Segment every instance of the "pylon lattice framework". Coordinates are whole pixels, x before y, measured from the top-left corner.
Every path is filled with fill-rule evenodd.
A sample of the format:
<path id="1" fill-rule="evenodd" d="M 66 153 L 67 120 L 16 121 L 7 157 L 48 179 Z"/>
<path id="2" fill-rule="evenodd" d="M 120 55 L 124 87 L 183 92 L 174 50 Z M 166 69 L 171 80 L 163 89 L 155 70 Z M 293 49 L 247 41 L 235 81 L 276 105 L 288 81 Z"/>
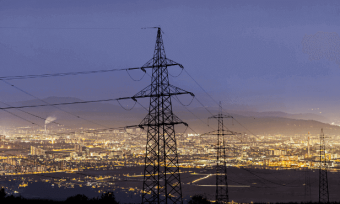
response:
<path id="1" fill-rule="evenodd" d="M 209 119 L 214 118 L 218 120 L 218 125 L 217 140 L 216 151 L 217 149 L 216 172 L 216 198 L 215 198 L 217 203 L 228 203 L 229 201 L 228 185 L 227 178 L 226 154 L 225 138 L 223 137 L 226 135 L 233 135 L 233 133 L 225 133 L 223 122 L 224 117 L 225 118 L 234 118 L 231 116 L 222 114 L 222 110 L 221 103 L 220 104 L 220 113 L 217 115 L 210 117 L 209 118 Z"/>
<path id="2" fill-rule="evenodd" d="M 323 129 L 321 129 L 320 140 L 320 159 L 319 178 L 319 203 L 328 203 L 329 201 L 328 180 L 327 175 L 327 158 L 325 152 L 325 139 L 323 131 Z"/>
<path id="3" fill-rule="evenodd" d="M 179 171 L 178 159 L 176 142 L 174 125 L 179 124 L 183 124 L 187 126 L 187 124 L 181 121 L 178 117 L 173 114 L 172 107 L 171 96 L 175 95 L 186 94 L 195 95 L 191 93 L 169 84 L 168 67 L 178 65 L 183 69 L 182 65 L 167 58 L 165 52 L 162 37 L 162 33 L 160 28 L 158 28 L 155 48 L 153 57 L 140 68 L 144 71 L 145 68 L 152 68 L 152 73 L 151 84 L 133 96 L 132 99 L 149 97 L 150 101 L 149 112 L 139 125 L 141 128 L 147 127 L 147 138 L 145 162 L 143 186 L 142 203 L 183 203 L 181 183 Z"/>

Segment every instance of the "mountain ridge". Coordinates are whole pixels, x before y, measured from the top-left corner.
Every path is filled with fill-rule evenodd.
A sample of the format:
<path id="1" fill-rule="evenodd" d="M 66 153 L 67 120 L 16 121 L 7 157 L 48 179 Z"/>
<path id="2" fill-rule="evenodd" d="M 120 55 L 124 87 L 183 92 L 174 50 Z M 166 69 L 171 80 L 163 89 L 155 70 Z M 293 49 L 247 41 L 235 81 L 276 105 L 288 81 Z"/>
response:
<path id="1" fill-rule="evenodd" d="M 268 111 L 262 112 L 250 111 L 228 110 L 227 112 L 232 115 L 235 119 L 225 119 L 225 125 L 230 129 L 237 132 L 251 132 L 256 135 L 265 134 L 303 134 L 308 132 L 319 133 L 321 128 L 332 131 L 329 133 L 336 134 L 340 133 L 340 127 L 324 123 L 327 119 L 315 114 L 291 114 L 279 111 Z M 57 118 L 56 122 L 66 124 L 75 127 L 83 127 L 100 128 L 98 124 L 107 127 L 119 127 L 133 125 L 138 125 L 147 114 L 147 111 L 142 107 L 136 107 L 128 112 L 119 106 L 119 104 L 115 105 L 111 103 L 103 102 L 96 103 L 80 104 L 54 107 L 48 106 L 36 108 L 26 108 L 25 111 L 39 116 L 45 118 L 49 116 L 54 116 Z M 176 106 L 173 113 L 189 124 L 191 128 L 201 133 L 210 131 L 217 126 L 216 121 L 209 121 L 209 128 L 207 118 L 212 115 L 203 107 L 197 107 L 189 108 L 190 112 L 186 111 L 184 107 Z M 84 101 L 74 97 L 64 97 L 51 96 L 41 100 L 51 104 Z M 0 120 L 0 125 L 10 124 L 13 125 L 21 125 L 28 122 L 8 114 Z M 31 100 L 15 102 L 15 105 L 37 105 L 46 103 L 36 99 Z M 31 116 L 20 113 L 17 110 L 9 109 L 24 118 L 28 118 L 38 124 L 43 124 L 44 121 L 40 120 Z M 218 114 L 218 108 L 208 108 L 212 114 Z M 184 127 L 180 127 L 179 132 L 184 131 Z"/>

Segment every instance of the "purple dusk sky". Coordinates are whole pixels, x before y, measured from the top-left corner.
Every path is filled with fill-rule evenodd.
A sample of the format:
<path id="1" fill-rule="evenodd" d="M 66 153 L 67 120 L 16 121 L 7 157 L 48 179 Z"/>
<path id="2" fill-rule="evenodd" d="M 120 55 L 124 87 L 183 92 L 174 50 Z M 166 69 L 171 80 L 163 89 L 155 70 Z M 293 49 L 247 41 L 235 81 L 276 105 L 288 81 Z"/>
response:
<path id="1" fill-rule="evenodd" d="M 338 121 L 340 102 L 340 41 L 339 33 L 340 1 L 314 1 L 278 0 L 256 1 L 252 0 L 190 1 L 158 1 L 66 0 L 0 0 L 0 54 L 1 76 L 37 74 L 134 67 L 141 66 L 152 57 L 156 36 L 156 29 L 140 29 L 145 27 L 160 26 L 164 32 L 163 37 L 167 57 L 183 65 L 188 72 L 211 96 L 225 105 L 232 104 L 244 105 L 258 111 L 283 111 L 291 113 L 311 113 L 320 114 Z M 87 100 L 124 97 L 133 95 L 150 83 L 150 77 L 146 75 L 140 82 L 133 81 L 126 72 L 111 72 L 113 73 L 8 81 L 41 98 L 52 96 L 75 97 Z M 178 78 L 170 77 L 171 83 L 193 93 L 208 106 L 216 106 L 184 71 Z M 0 82 L 1 101 L 11 102 L 33 99 Z M 140 71 L 131 71 L 132 78 L 139 78 L 144 74 Z M 172 67 L 169 72 L 176 76 L 181 70 L 177 67 Z"/>

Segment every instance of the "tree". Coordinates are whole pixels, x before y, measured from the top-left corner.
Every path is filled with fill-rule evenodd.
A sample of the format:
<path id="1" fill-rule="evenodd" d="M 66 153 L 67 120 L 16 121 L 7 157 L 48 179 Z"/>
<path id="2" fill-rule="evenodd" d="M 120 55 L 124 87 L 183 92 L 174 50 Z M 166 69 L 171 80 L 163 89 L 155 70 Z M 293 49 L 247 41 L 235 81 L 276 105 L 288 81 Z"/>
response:
<path id="1" fill-rule="evenodd" d="M 2 187 L 0 191 L 0 198 L 4 198 L 6 196 L 5 189 Z"/>
<path id="2" fill-rule="evenodd" d="M 101 197 L 100 201 L 103 203 L 118 204 L 120 203 L 116 201 L 115 197 L 113 192 L 109 191 L 110 192 L 106 192 L 106 193 L 101 195 Z"/>
<path id="3" fill-rule="evenodd" d="M 88 201 L 88 197 L 82 194 L 78 194 L 74 196 L 72 196 L 67 198 L 65 202 L 67 203 L 83 201 L 83 202 L 86 201 L 84 202 Z"/>
<path id="4" fill-rule="evenodd" d="M 198 195 L 194 195 L 193 198 L 192 196 L 188 203 L 189 204 L 210 204 L 211 202 L 207 200 L 206 196 L 201 194 L 196 194 Z"/>
<path id="5" fill-rule="evenodd" d="M 6 190 L 2 187 L 0 191 L 0 200 L 4 200 L 6 195 L 5 191 Z"/>

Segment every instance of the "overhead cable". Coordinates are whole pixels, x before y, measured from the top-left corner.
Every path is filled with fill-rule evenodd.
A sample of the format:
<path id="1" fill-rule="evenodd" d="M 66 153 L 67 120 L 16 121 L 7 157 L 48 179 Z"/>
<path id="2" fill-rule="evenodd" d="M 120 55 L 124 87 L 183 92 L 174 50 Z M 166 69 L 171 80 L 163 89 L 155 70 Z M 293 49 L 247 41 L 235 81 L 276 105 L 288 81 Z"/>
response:
<path id="1" fill-rule="evenodd" d="M 220 104 L 204 89 L 190 74 L 185 70 L 184 70 L 191 79 L 206 93 L 218 106 Z M 256 135 L 253 133 L 247 128 L 243 125 L 237 120 L 234 118 L 233 118 L 238 124 L 254 136 L 258 138 L 257 135 Z M 209 113 L 211 111 L 209 111 L 199 102 Z M 196 99 L 197 101 L 197 96 Z"/>
<path id="2" fill-rule="evenodd" d="M 29 108 L 36 107 L 54 106 L 66 105 L 81 104 L 93 103 L 102 102 L 115 101 L 120 100 L 125 98 L 117 98 L 115 99 L 104 99 L 100 100 L 84 101 L 69 102 L 65 103 L 61 103 L 45 104 L 34 105 L 18 106 L 12 106 L 0 108 L 0 110 L 11 109 Z M 78 116 L 77 116 L 78 118 L 80 117 Z"/>
<path id="3" fill-rule="evenodd" d="M 133 68 L 115 69 L 101 70 L 87 71 L 75 72 L 57 73 L 48 74 L 30 75 L 26 75 L 12 76 L 8 76 L 0 77 L 0 80 L 7 80 L 26 79 L 37 78 L 56 77 L 67 76 L 82 75 L 89 74 L 102 73 L 118 71 L 124 71 L 140 69 L 145 72 L 141 67 L 133 67 Z"/>

